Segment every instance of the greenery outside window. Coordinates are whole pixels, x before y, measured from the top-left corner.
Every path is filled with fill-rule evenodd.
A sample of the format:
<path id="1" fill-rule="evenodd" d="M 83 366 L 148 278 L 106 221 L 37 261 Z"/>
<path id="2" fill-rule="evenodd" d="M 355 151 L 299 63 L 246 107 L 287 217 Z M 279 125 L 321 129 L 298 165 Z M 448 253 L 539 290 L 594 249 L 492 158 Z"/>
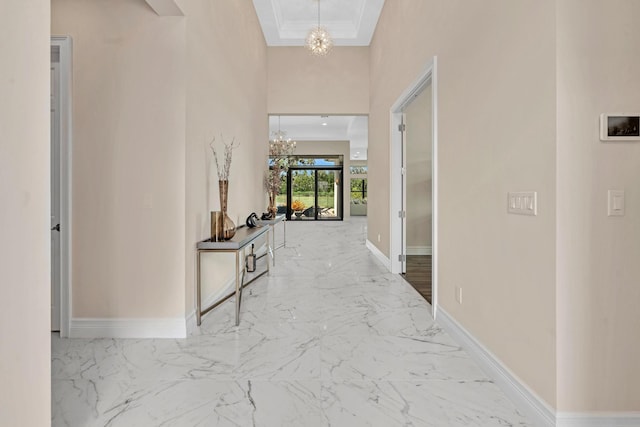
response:
<path id="1" fill-rule="evenodd" d="M 367 174 L 368 170 L 368 167 L 366 166 L 350 166 L 350 173 L 353 175 L 358 175 Z"/>
<path id="2" fill-rule="evenodd" d="M 351 186 L 351 201 L 355 201 L 366 202 L 367 198 L 367 178 L 352 178 L 350 188 Z"/>

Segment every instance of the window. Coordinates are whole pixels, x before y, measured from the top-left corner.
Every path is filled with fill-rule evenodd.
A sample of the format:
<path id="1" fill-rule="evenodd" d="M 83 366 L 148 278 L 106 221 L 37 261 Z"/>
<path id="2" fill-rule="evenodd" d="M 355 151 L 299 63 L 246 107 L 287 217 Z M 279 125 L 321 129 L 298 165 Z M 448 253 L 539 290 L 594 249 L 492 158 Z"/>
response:
<path id="1" fill-rule="evenodd" d="M 351 178 L 351 201 L 358 201 L 365 202 L 367 197 L 367 178 Z"/>

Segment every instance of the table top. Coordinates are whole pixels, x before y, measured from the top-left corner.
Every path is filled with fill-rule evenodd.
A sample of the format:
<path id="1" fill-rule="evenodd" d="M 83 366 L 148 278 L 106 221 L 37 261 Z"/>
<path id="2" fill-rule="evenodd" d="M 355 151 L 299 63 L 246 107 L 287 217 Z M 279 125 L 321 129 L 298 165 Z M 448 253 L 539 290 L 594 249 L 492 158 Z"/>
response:
<path id="1" fill-rule="evenodd" d="M 285 215 L 283 214 L 279 215 L 278 214 L 275 218 L 268 220 L 259 220 L 259 223 L 263 224 L 272 225 L 282 221 L 285 219 Z"/>
<path id="2" fill-rule="evenodd" d="M 204 240 L 197 243 L 197 250 L 239 250 L 246 246 L 257 238 L 264 234 L 269 230 L 269 226 L 259 226 L 254 228 L 250 228 L 245 226 L 241 226 L 236 229 L 236 233 L 232 239 L 224 241 L 213 241 L 209 239 Z"/>

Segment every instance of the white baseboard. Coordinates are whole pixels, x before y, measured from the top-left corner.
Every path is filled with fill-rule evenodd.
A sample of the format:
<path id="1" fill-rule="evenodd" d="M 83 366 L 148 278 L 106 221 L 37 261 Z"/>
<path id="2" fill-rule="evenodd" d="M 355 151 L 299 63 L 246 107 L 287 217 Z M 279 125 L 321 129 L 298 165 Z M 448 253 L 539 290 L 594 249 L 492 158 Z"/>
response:
<path id="1" fill-rule="evenodd" d="M 106 318 L 72 318 L 69 334 L 69 338 L 186 338 L 186 324 L 184 318 L 150 318 L 146 319 Z"/>
<path id="2" fill-rule="evenodd" d="M 495 382 L 519 409 L 533 421 L 534 425 L 541 427 L 636 427 L 640 426 L 640 412 L 605 412 L 581 413 L 557 412 L 533 391 L 518 377 L 512 372 L 494 355 L 479 342 L 439 305 L 437 322 L 457 341 Z"/>
<path id="3" fill-rule="evenodd" d="M 533 421 L 536 426 L 543 427 L 556 427 L 555 410 L 551 407 L 532 390 L 527 386 L 494 355 L 479 342 L 439 305 L 437 322 L 457 341 L 495 382 L 518 408 Z"/>
<path id="4" fill-rule="evenodd" d="M 557 421 L 557 427 L 636 427 L 640 426 L 640 412 L 617 412 L 611 413 L 607 412 L 601 413 L 579 413 L 559 412 L 556 417 Z"/>
<path id="5" fill-rule="evenodd" d="M 391 263 L 388 257 L 385 256 L 372 242 L 367 239 L 366 244 L 366 246 L 378 260 L 380 260 L 386 268 L 390 271 L 391 271 Z"/>
<path id="6" fill-rule="evenodd" d="M 430 246 L 407 246 L 406 250 L 406 254 L 409 255 L 432 255 L 432 247 Z"/>
<path id="7" fill-rule="evenodd" d="M 194 334 L 198 327 L 196 318 L 195 309 L 187 316 L 186 321 L 186 330 L 187 336 L 190 336 Z"/>

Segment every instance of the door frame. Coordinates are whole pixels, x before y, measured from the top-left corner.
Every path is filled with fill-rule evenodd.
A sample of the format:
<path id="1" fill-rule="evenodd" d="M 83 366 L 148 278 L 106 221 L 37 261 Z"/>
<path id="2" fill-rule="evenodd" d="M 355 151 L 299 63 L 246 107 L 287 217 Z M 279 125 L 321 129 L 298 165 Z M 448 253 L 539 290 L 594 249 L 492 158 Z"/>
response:
<path id="1" fill-rule="evenodd" d="M 403 236 L 403 220 L 400 212 L 405 211 L 404 204 L 404 188 L 402 182 L 404 173 L 402 160 L 403 140 L 399 127 L 403 122 L 403 111 L 411 102 L 429 83 L 432 87 L 432 305 L 432 315 L 435 319 L 437 315 L 438 301 L 438 196 L 438 91 L 437 56 L 433 56 L 428 62 L 417 78 L 409 85 L 392 106 L 390 110 L 390 210 L 390 258 L 391 272 L 399 275 L 402 271 L 402 263 L 399 255 L 407 255 Z"/>
<path id="2" fill-rule="evenodd" d="M 292 201 L 292 188 L 293 176 L 292 171 L 299 170 L 314 170 L 314 221 L 344 221 L 344 165 L 334 166 L 303 165 L 305 166 L 292 166 L 288 168 L 286 177 L 287 183 L 287 204 L 286 219 L 291 221 L 291 215 L 292 213 L 290 208 Z M 318 218 L 318 171 L 334 171 L 339 173 L 340 184 L 337 189 L 338 193 L 339 208 L 337 211 L 337 218 Z"/>
<path id="3" fill-rule="evenodd" d="M 72 133 L 72 41 L 70 36 L 51 36 L 51 47 L 58 47 L 60 55 L 60 317 L 60 337 L 69 337 L 71 316 L 72 262 Z"/>

